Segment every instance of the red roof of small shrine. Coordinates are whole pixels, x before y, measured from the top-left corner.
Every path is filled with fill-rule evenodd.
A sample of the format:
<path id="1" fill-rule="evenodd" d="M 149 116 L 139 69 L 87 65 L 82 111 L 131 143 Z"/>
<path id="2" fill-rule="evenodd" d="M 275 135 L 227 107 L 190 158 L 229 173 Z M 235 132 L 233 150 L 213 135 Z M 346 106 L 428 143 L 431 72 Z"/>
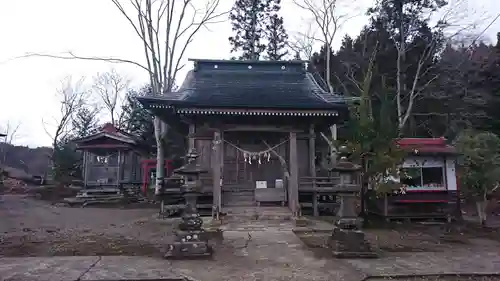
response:
<path id="1" fill-rule="evenodd" d="M 446 139 L 443 137 L 440 138 L 403 138 L 396 141 L 397 144 L 402 150 L 414 153 L 415 154 L 456 154 L 456 148 L 446 143 Z"/>
<path id="2" fill-rule="evenodd" d="M 110 123 L 105 123 L 98 132 L 89 136 L 82 138 L 74 140 L 74 141 L 80 149 L 85 148 L 122 148 L 129 147 L 136 144 L 135 138 L 131 135 L 118 129 L 114 125 Z M 96 140 L 101 138 L 106 139 L 110 139 L 114 140 L 118 142 L 118 144 L 109 144 L 103 143 L 101 144 Z M 87 143 L 93 141 L 92 145 Z"/>

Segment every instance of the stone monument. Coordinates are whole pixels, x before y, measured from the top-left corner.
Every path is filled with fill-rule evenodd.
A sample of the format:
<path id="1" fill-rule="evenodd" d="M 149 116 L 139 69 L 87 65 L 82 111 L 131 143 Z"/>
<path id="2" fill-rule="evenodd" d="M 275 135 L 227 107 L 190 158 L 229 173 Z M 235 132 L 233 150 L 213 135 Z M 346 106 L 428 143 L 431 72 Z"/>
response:
<path id="1" fill-rule="evenodd" d="M 362 221 L 356 213 L 354 204 L 355 204 L 357 194 L 361 189 L 361 185 L 353 183 L 353 177 L 362 167 L 353 163 L 348 160 L 349 153 L 346 147 L 341 147 L 339 153 L 340 159 L 331 170 L 338 172 L 340 179 L 339 190 L 337 195 L 340 200 L 340 207 L 337 214 L 338 219 L 335 223 L 333 231 L 328 241 L 329 246 L 333 249 L 334 256 L 341 258 L 374 258 L 378 255 L 373 251 L 365 238 L 365 234 L 361 230 Z"/>
<path id="2" fill-rule="evenodd" d="M 204 173 L 208 173 L 208 171 L 202 168 L 196 162 L 198 155 L 195 149 L 191 149 L 186 157 L 188 163 L 173 172 L 181 178 L 181 192 L 185 200 L 185 208 L 182 215 L 181 221 L 178 226 L 178 230 L 175 232 L 176 238 L 174 243 L 168 245 L 165 258 L 177 258 L 175 259 L 202 257 L 209 257 L 213 254 L 213 249 L 208 243 L 208 238 L 205 231 L 202 227 L 203 221 L 198 212 L 196 205 L 197 198 L 202 190 L 202 185 L 200 175 Z"/>

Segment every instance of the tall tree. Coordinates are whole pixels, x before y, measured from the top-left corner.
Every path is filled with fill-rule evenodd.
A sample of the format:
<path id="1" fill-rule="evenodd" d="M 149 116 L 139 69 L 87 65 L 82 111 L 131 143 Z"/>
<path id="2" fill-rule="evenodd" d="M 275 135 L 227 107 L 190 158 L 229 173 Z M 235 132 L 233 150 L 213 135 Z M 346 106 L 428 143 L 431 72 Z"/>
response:
<path id="1" fill-rule="evenodd" d="M 460 135 L 457 141 L 457 147 L 462 155 L 463 171 L 461 174 L 461 180 L 465 188 L 464 192 L 475 198 L 479 219 L 481 224 L 485 224 L 487 218 L 486 211 L 488 196 L 498 188 L 500 184 L 500 138 L 495 134 L 488 132 L 482 132 L 467 130 Z"/>
<path id="2" fill-rule="evenodd" d="M 147 86 L 137 90 L 131 90 L 127 93 L 125 101 L 121 107 L 122 114 L 119 118 L 122 120 L 121 125 L 119 128 L 124 131 L 139 138 L 144 147 L 150 149 L 149 153 L 153 154 L 156 143 L 154 136 L 154 116 L 139 103 L 135 97 L 139 95 L 146 95 L 151 92 L 151 88 Z"/>
<path id="3" fill-rule="evenodd" d="M 71 135 L 75 138 L 82 138 L 90 135 L 96 132 L 99 126 L 99 122 L 98 115 L 100 111 L 98 107 L 94 107 L 87 105 L 77 109 L 72 119 L 71 126 L 72 124 L 72 130 Z"/>
<path id="4" fill-rule="evenodd" d="M 288 35 L 284 27 L 284 22 L 282 17 L 277 14 L 273 14 L 270 18 L 267 27 L 266 36 L 268 40 L 266 51 L 266 55 L 267 59 L 272 60 L 281 60 L 290 53 L 287 48 L 287 43 Z"/>
<path id="5" fill-rule="evenodd" d="M 88 92 L 83 89 L 83 78 L 74 83 L 72 79 L 69 77 L 62 81 L 62 86 L 58 91 L 58 97 L 60 101 L 60 109 L 59 116 L 53 116 L 54 124 L 55 128 L 54 133 L 50 133 L 46 123 L 43 124 L 47 133 L 52 139 L 52 146 L 53 150 L 51 155 L 52 169 L 54 180 L 67 185 L 71 179 L 80 177 L 78 167 L 80 159 L 80 155 L 75 152 L 75 148 L 71 142 L 72 138 L 72 122 L 77 112 L 82 109 L 88 96 Z"/>
<path id="6" fill-rule="evenodd" d="M 451 7 L 446 0 L 379 0 L 375 6 L 370 10 L 372 28 L 388 32 L 396 50 L 395 71 L 395 78 L 394 82 L 398 127 L 402 134 L 410 119 L 415 104 L 431 83 L 438 78 L 439 74 L 435 70 L 437 55 L 443 48 L 450 36 L 445 36 L 447 28 L 453 25 L 459 25 L 459 22 L 451 22 L 461 6 L 456 3 Z M 436 16 L 438 11 L 442 14 L 435 25 L 431 25 L 430 18 Z"/>
<path id="7" fill-rule="evenodd" d="M 236 34 L 228 38 L 229 41 L 232 46 L 231 53 L 240 52 L 241 54 L 239 58 L 241 60 L 258 60 L 266 49 L 266 44 L 262 41 L 266 36 L 266 30 L 269 25 L 270 28 L 269 20 L 272 15 L 280 10 L 280 0 L 236 0 L 231 11 L 229 16 L 232 26 L 232 31 Z M 281 34 L 279 24 L 272 27 L 276 29 L 276 34 Z M 276 44 L 278 47 L 279 43 Z"/>

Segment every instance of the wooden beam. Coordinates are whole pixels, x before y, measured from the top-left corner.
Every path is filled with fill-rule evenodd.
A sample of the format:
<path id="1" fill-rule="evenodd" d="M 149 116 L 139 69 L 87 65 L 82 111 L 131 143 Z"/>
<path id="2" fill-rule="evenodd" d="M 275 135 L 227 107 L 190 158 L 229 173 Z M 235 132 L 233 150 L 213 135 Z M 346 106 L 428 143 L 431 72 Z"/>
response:
<path id="1" fill-rule="evenodd" d="M 228 125 L 224 125 L 224 130 L 227 131 L 256 131 L 265 132 L 263 131 L 270 132 L 295 132 L 297 133 L 305 131 L 303 130 L 292 127 L 287 126 L 279 127 L 275 126 L 255 125 L 246 125 L 226 124 Z"/>
<path id="2" fill-rule="evenodd" d="M 290 152 L 289 167 L 290 171 L 289 190 L 289 206 L 293 214 L 297 214 L 298 210 L 297 211 L 298 203 L 298 166 L 297 143 L 297 139 L 296 132 L 290 132 Z"/>

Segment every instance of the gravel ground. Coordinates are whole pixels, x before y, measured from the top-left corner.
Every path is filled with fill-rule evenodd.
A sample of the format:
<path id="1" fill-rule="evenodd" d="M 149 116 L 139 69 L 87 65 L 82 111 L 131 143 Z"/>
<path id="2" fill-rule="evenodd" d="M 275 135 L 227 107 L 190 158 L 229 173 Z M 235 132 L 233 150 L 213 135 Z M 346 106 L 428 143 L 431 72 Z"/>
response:
<path id="1" fill-rule="evenodd" d="M 172 225 L 165 221 L 159 221 L 154 218 L 158 210 L 150 209 L 135 209 L 78 208 L 58 207 L 42 201 L 35 200 L 21 195 L 1 195 L 0 203 L 0 256 L 43 256 L 66 255 L 135 255 L 156 256 L 161 255 L 161 251 L 165 244 L 171 240 L 171 234 Z"/>

